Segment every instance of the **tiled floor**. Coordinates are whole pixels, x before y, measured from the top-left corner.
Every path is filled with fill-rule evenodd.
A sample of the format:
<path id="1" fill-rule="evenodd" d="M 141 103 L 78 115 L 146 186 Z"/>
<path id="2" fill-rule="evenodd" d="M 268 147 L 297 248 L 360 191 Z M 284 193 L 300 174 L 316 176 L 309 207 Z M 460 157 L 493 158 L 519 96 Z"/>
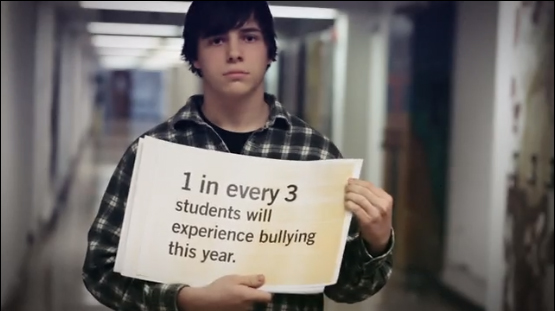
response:
<path id="1" fill-rule="evenodd" d="M 132 127 L 120 126 L 113 127 L 110 135 L 97 141 L 99 146 L 92 144 L 87 148 L 78 170 L 70 196 L 67 208 L 60 218 L 57 227 L 51 236 L 33 253 L 28 275 L 28 280 L 22 305 L 17 311 L 107 311 L 84 288 L 81 278 L 81 271 L 86 245 L 86 233 L 95 214 L 102 193 L 118 159 L 131 139 L 150 126 L 150 124 L 140 124 Z M 426 297 L 422 298 L 404 291 L 393 281 L 381 294 L 362 304 L 354 305 L 341 305 L 329 304 L 326 309 L 331 311 L 466 311 L 446 306 L 436 298 Z"/>

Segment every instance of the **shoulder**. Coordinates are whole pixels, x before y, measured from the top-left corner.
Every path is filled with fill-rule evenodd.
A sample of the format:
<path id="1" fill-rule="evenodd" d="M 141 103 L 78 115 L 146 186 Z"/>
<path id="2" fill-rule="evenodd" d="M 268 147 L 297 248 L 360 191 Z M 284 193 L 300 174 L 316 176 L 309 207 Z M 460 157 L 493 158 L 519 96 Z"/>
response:
<path id="1" fill-rule="evenodd" d="M 315 156 L 320 159 L 335 159 L 342 158 L 342 154 L 338 148 L 329 137 L 326 136 L 296 116 L 291 115 L 289 116 L 291 125 L 290 134 L 291 144 L 301 146 L 314 157 Z"/>
<path id="2" fill-rule="evenodd" d="M 298 117 L 290 113 L 277 99 L 274 95 L 266 94 L 264 99 L 271 105 L 272 109 L 271 115 L 274 122 L 278 118 L 287 120 L 287 125 L 286 138 L 285 142 L 287 150 L 285 153 L 296 159 L 307 160 L 317 160 L 341 158 L 342 156 L 336 145 L 327 137 Z M 275 140 L 281 144 L 283 143 L 277 136 Z"/>

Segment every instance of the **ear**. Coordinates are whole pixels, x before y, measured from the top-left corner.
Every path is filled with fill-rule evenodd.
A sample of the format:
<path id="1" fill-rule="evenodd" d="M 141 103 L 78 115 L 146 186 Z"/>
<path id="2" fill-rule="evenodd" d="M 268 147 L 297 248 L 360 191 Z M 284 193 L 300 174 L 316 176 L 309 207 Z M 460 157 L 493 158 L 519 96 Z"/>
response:
<path id="1" fill-rule="evenodd" d="M 193 66 L 198 70 L 202 69 L 201 68 L 200 63 L 197 61 L 199 60 L 193 62 Z"/>

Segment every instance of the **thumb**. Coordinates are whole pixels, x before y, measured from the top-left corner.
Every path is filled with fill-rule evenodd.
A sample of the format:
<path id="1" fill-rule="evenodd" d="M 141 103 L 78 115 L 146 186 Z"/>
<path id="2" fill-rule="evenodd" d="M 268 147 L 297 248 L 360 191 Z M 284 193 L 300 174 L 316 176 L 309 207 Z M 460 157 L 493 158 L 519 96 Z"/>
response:
<path id="1" fill-rule="evenodd" d="M 245 276 L 239 276 L 238 281 L 239 284 L 254 288 L 257 288 L 263 285 L 265 281 L 265 277 L 262 275 L 249 275 Z"/>

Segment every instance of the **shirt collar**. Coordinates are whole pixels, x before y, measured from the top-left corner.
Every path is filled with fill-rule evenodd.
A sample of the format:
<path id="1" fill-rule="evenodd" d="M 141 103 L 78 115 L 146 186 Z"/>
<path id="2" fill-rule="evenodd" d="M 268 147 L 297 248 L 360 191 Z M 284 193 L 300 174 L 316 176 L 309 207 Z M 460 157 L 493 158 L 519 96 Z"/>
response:
<path id="1" fill-rule="evenodd" d="M 203 103 L 204 95 L 193 95 L 188 99 L 186 103 L 175 115 L 171 117 L 169 121 L 173 128 L 177 130 L 182 125 L 186 123 L 191 122 L 198 124 L 206 125 L 206 123 L 203 119 L 199 111 L 200 107 Z M 292 127 L 292 118 L 290 114 L 276 98 L 276 97 L 265 92 L 264 97 L 265 102 L 270 106 L 270 114 L 264 128 L 276 128 L 288 130 Z"/>

